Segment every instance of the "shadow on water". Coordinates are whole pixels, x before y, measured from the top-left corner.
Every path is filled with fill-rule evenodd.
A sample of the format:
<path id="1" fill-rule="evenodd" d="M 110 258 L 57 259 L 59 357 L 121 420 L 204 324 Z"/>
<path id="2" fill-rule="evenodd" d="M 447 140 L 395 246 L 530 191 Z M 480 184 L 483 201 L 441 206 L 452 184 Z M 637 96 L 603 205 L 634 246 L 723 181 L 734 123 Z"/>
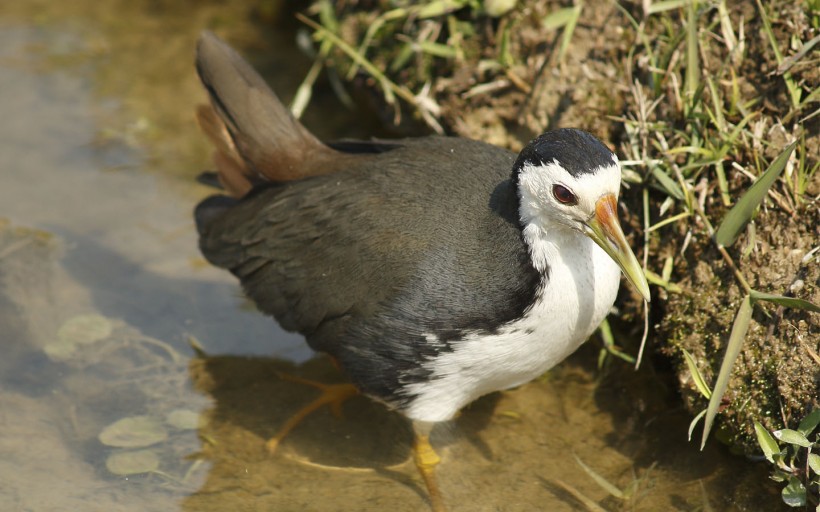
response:
<path id="1" fill-rule="evenodd" d="M 171 277 L 153 272 L 140 263 L 129 260 L 125 254 L 108 248 L 97 242 L 93 237 L 64 231 L 61 235 L 73 242 L 62 262 L 63 267 L 77 284 L 87 289 L 94 309 L 103 315 L 122 319 L 130 325 L 139 326 L 145 334 L 183 346 L 186 335 L 192 335 L 211 350 L 251 354 L 268 354 L 294 346 L 299 348 L 290 349 L 294 357 L 304 358 L 307 354 L 301 337 L 284 332 L 274 323 L 256 312 L 253 306 L 243 299 L 235 282 L 204 280 L 195 276 Z M 237 314 L 250 320 L 242 326 L 241 333 L 237 334 Z"/>
<path id="2" fill-rule="evenodd" d="M 244 302 L 232 277 L 204 264 L 199 255 L 190 213 L 197 200 L 212 192 L 194 183 L 194 177 L 209 165 L 209 151 L 193 122 L 193 106 L 204 98 L 194 77 L 192 58 L 197 33 L 208 26 L 229 38 L 273 79 L 276 90 L 293 93 L 311 63 L 294 48 L 294 26 L 275 31 L 256 21 L 263 2 L 178 2 L 146 0 L 97 3 L 28 1 L 0 5 L 0 111 L 14 122 L 0 123 L 0 202 L 9 221 L 0 224 L 0 510 L 222 511 L 227 510 L 390 510 L 394 512 L 425 510 L 425 495 L 410 457 L 411 431 L 405 419 L 360 396 L 349 400 L 340 419 L 324 408 L 312 415 L 270 456 L 264 444 L 293 413 L 316 396 L 316 389 L 281 378 L 280 372 L 329 383 L 343 379 L 327 358 L 312 359 L 300 337 L 286 334 Z M 453 423 L 436 428 L 432 438 L 444 457 L 438 477 L 453 511 L 579 510 L 579 495 L 613 510 L 741 510 L 776 509 L 779 500 L 761 489 L 761 472 L 712 443 L 703 454 L 685 440 L 689 419 L 649 366 L 637 373 L 616 362 L 597 383 L 596 346 L 592 344 L 545 377 L 511 392 L 492 394 L 469 406 Z M 377 132 L 356 114 L 344 113 L 324 83 L 304 122 L 324 138 L 367 137 Z M 628 501 L 611 498 L 576 461 L 576 457 L 620 488 L 636 483 L 637 492 Z M 151 428 L 121 432 L 127 442 L 100 435 L 121 420 Z M 209 356 L 194 356 L 187 336 L 196 338 Z M 342 112 L 332 123 L 328 112 Z"/>
<path id="3" fill-rule="evenodd" d="M 209 414 L 211 430 L 206 434 L 218 437 L 220 424 L 223 431 L 238 428 L 262 442 L 274 436 L 287 418 L 309 402 L 312 397 L 320 393 L 312 387 L 289 380 L 289 375 L 326 384 L 346 382 L 344 378 L 325 358 L 317 358 L 301 365 L 272 358 L 225 356 L 208 356 L 192 360 L 190 368 L 191 376 L 196 388 L 214 399 L 214 407 Z M 404 461 L 409 453 L 410 430 L 405 420 L 365 397 L 357 396 L 345 402 L 341 416 L 335 419 L 329 408 L 319 409 L 286 438 L 285 446 L 316 465 L 342 468 L 347 467 L 393 466 Z M 267 459 L 266 448 L 263 444 L 253 448 L 259 457 Z"/>

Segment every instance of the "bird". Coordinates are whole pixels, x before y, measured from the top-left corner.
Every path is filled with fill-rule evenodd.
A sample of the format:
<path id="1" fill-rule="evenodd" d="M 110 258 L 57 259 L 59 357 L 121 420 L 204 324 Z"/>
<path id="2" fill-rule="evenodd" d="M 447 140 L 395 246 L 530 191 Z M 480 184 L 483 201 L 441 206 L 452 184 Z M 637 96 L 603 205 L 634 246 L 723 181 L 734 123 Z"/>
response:
<path id="1" fill-rule="evenodd" d="M 440 459 L 428 438 L 433 425 L 453 419 L 463 407 L 485 394 L 519 386 L 537 377 L 566 358 L 592 334 L 613 307 L 622 272 L 647 302 L 651 298 L 644 272 L 622 232 L 617 213 L 622 171 L 617 156 L 601 141 L 581 129 L 564 128 L 545 131 L 517 153 L 477 140 L 435 135 L 398 139 L 320 141 L 291 114 L 252 66 L 220 38 L 206 30 L 197 42 L 196 69 L 211 102 L 196 112 L 201 126 L 215 146 L 214 163 L 222 192 L 202 200 L 194 210 L 200 250 L 209 263 L 232 272 L 258 309 L 271 316 L 286 330 L 302 333 L 311 349 L 330 355 L 352 383 L 343 391 L 335 388 L 305 410 L 342 399 L 353 389 L 408 417 L 414 428 L 413 458 L 426 486 L 431 508 L 437 512 L 448 508 L 434 474 Z"/>

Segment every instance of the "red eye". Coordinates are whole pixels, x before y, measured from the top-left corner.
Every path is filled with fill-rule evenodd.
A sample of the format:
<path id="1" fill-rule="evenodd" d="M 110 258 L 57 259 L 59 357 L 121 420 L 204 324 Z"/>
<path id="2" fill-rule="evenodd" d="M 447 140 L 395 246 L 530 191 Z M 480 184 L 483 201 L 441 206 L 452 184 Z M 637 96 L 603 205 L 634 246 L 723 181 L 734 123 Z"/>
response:
<path id="1" fill-rule="evenodd" d="M 557 184 L 554 185 L 552 190 L 554 196 L 560 203 L 568 205 L 573 205 L 577 204 L 577 199 L 575 195 L 568 189 L 561 185 Z"/>

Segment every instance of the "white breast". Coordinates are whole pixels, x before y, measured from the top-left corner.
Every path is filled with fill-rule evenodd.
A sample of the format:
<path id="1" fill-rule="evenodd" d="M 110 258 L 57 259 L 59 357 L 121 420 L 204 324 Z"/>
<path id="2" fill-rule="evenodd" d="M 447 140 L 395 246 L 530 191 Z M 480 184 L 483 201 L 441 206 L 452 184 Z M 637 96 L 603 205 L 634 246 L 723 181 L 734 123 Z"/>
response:
<path id="1" fill-rule="evenodd" d="M 536 296 L 536 300 L 523 317 L 501 327 L 496 334 L 468 333 L 463 340 L 454 343 L 455 348 L 452 352 L 442 353 L 425 365 L 431 372 L 430 378 L 423 383 L 408 384 L 407 392 L 416 397 L 404 412 L 411 419 L 430 422 L 450 420 L 464 406 L 484 394 L 520 385 L 542 374 L 576 350 L 600 324 L 613 304 L 619 286 L 620 270 L 611 258 L 589 238 L 573 230 L 559 230 L 548 237 L 540 233 L 525 233 L 533 253 L 549 262 L 548 274 Z"/>

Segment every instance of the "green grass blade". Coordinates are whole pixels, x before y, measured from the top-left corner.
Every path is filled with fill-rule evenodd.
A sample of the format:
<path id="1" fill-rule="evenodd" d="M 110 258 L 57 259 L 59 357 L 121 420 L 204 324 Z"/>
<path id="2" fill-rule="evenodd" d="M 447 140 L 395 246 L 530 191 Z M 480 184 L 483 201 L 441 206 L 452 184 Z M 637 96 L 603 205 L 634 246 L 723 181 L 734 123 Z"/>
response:
<path id="1" fill-rule="evenodd" d="M 652 271 L 648 269 L 645 270 L 645 275 L 649 283 L 655 285 L 662 287 L 666 290 L 671 293 L 682 293 L 683 289 L 677 284 L 673 283 Z"/>
<path id="2" fill-rule="evenodd" d="M 576 26 L 581 14 L 583 4 L 579 3 L 572 8 L 572 14 L 565 27 L 561 39 L 558 57 L 558 62 L 562 62 L 570 44 Z"/>
<path id="3" fill-rule="evenodd" d="M 500 42 L 498 46 L 497 57 L 498 63 L 505 67 L 510 66 L 515 62 L 510 47 L 510 24 L 504 21 L 503 21 L 499 27 L 500 37 L 498 38 Z"/>
<path id="4" fill-rule="evenodd" d="M 707 400 L 711 398 L 711 392 L 698 368 L 692 355 L 684 349 L 683 351 L 685 360 L 696 387 L 698 390 Z"/>
<path id="5" fill-rule="evenodd" d="M 775 303 L 786 307 L 806 310 L 816 313 L 820 313 L 820 307 L 806 300 L 778 295 L 765 293 L 754 290 L 750 290 L 751 299 L 755 301 L 761 300 Z"/>
<path id="6" fill-rule="evenodd" d="M 391 11 L 379 17 L 371 24 L 369 26 L 358 49 L 358 53 L 365 56 L 375 36 L 385 23 L 386 17 Z M 357 63 L 353 63 L 350 68 L 346 76 L 346 80 L 352 80 L 355 76 L 359 69 L 359 65 Z"/>
<path id="7" fill-rule="evenodd" d="M 664 261 L 664 265 L 663 267 L 661 276 L 663 280 L 668 281 L 672 278 L 671 277 L 674 265 L 674 260 L 672 256 L 667 256 Z"/>
<path id="8" fill-rule="evenodd" d="M 761 1 L 757 0 L 757 4 L 759 9 L 760 15 L 764 25 L 764 31 L 766 34 L 771 45 L 773 51 L 775 55 L 776 61 L 779 65 L 783 61 L 783 57 L 777 44 L 777 39 L 774 33 L 768 16 Z"/>
<path id="9" fill-rule="evenodd" d="M 307 17 L 300 14 L 296 14 L 297 19 L 314 29 L 316 37 L 322 41 L 329 41 L 343 52 L 354 62 L 360 66 L 369 74 L 381 84 L 385 97 L 385 101 L 389 104 L 393 104 L 394 93 L 412 105 L 418 107 L 418 103 L 414 95 L 406 88 L 398 85 L 388 79 L 379 69 L 352 47 L 336 35 Z"/>
<path id="10" fill-rule="evenodd" d="M 807 42 L 803 43 L 801 48 L 793 55 L 784 59 L 779 65 L 776 71 L 777 74 L 783 74 L 789 70 L 812 50 L 814 46 L 820 43 L 820 34 Z"/>
<path id="11" fill-rule="evenodd" d="M 764 31 L 767 36 L 775 56 L 778 66 L 782 65 L 784 59 L 778 45 L 778 41 L 773 30 L 768 16 L 760 0 L 756 0 L 764 27 Z M 791 73 L 785 72 L 783 77 L 786 84 L 793 107 L 798 107 L 800 104 L 800 99 L 802 94 L 802 90 L 793 79 Z"/>
<path id="12" fill-rule="evenodd" d="M 296 119 L 300 119 L 304 111 L 310 102 L 312 95 L 314 84 L 323 66 L 322 60 L 316 59 L 298 88 L 294 97 L 290 104 L 290 108 L 291 112 Z"/>
<path id="13" fill-rule="evenodd" d="M 676 199 L 680 200 L 684 200 L 684 195 L 679 185 L 670 177 L 657 166 L 653 166 L 651 170 L 652 175 L 667 193 Z"/>
<path id="14" fill-rule="evenodd" d="M 613 335 L 607 318 L 605 318 L 599 326 L 600 333 L 605 347 L 609 349 L 615 346 L 614 336 Z"/>
<path id="15" fill-rule="evenodd" d="M 412 44 L 406 43 L 398 53 L 389 66 L 389 70 L 394 73 L 399 71 L 404 68 L 411 59 L 415 53 L 415 51 Z"/>
<path id="16" fill-rule="evenodd" d="M 820 88 L 816 88 L 818 89 L 813 90 L 803 101 L 804 104 L 808 104 L 808 103 L 820 101 Z"/>
<path id="17" fill-rule="evenodd" d="M 422 52 L 433 56 L 451 59 L 455 58 L 457 55 L 457 49 L 451 46 L 444 44 L 428 41 L 422 41 L 418 43 L 419 48 Z"/>
<path id="18" fill-rule="evenodd" d="M 716 243 L 722 246 L 729 246 L 733 243 L 744 226 L 751 218 L 755 210 L 763 201 L 769 189 L 782 172 L 797 143 L 797 139 L 788 146 L 784 150 L 769 167 L 754 183 L 726 215 L 714 236 Z"/>
<path id="19" fill-rule="evenodd" d="M 722 398 L 727 389 L 730 376 L 735 362 L 742 346 L 751 320 L 752 308 L 751 297 L 747 294 L 743 300 L 735 318 L 725 354 L 707 410 L 701 444 L 701 451 L 704 447 L 706 440 L 713 425 L 714 420 L 720 406 Z"/>
<path id="20" fill-rule="evenodd" d="M 735 34 L 726 4 L 726 0 L 719 0 L 717 6 L 721 29 L 726 48 L 731 52 L 734 52 L 738 45 L 738 40 Z"/>
<path id="21" fill-rule="evenodd" d="M 718 179 L 718 187 L 721 194 L 721 199 L 725 207 L 731 205 L 731 199 L 729 193 L 728 187 L 728 183 L 726 177 L 724 168 L 721 162 L 714 165 L 715 167 L 716 175 Z"/>
<path id="22" fill-rule="evenodd" d="M 781 452 L 780 447 L 776 441 L 768 431 L 759 422 L 755 421 L 754 424 L 755 431 L 758 443 L 764 455 L 769 462 L 774 463 L 773 455 Z"/>
<path id="23" fill-rule="evenodd" d="M 424 19 L 441 16 L 458 10 L 466 6 L 467 2 L 466 0 L 435 0 L 419 6 L 416 14 L 419 19 Z"/>
<path id="24" fill-rule="evenodd" d="M 676 9 L 681 8 L 689 4 L 693 0 L 661 0 L 661 1 L 653 3 L 650 5 L 646 12 L 647 15 L 657 14 L 658 13 Z"/>
<path id="25" fill-rule="evenodd" d="M 696 96 L 696 92 L 699 87 L 700 74 L 698 37 L 697 14 L 694 2 L 689 4 L 687 11 L 687 32 L 686 61 L 685 88 L 690 100 Z"/>
<path id="26" fill-rule="evenodd" d="M 723 111 L 723 105 L 722 100 L 713 80 L 710 76 L 706 76 L 705 78 L 710 94 L 714 110 L 714 119 L 713 121 L 717 129 L 723 132 L 726 130 L 726 123 Z"/>
<path id="27" fill-rule="evenodd" d="M 563 27 L 564 30 L 560 41 L 558 53 L 558 62 L 562 61 L 567 50 L 582 9 L 582 4 L 580 3 L 575 6 L 556 10 L 545 17 L 542 21 L 542 26 L 547 30 L 557 29 Z"/>
<path id="28" fill-rule="evenodd" d="M 611 327 L 607 319 L 603 319 L 605 320 L 599 325 L 599 329 L 604 346 L 604 351 L 618 357 L 631 364 L 635 364 L 635 358 L 621 351 L 617 346 L 615 342 Z"/>
<path id="29" fill-rule="evenodd" d="M 707 413 L 707 409 L 704 409 L 691 421 L 689 426 L 688 433 L 688 441 L 691 441 L 694 429 L 701 418 Z"/>
<path id="30" fill-rule="evenodd" d="M 734 146 L 736 141 L 741 134 L 748 122 L 754 118 L 757 117 L 758 113 L 750 113 L 743 118 L 735 127 L 729 135 L 730 136 L 724 138 L 721 148 L 717 153 L 718 160 L 722 160 Z"/>
<path id="31" fill-rule="evenodd" d="M 542 20 L 542 26 L 546 29 L 557 29 L 568 25 L 573 18 L 577 18 L 576 7 L 568 7 L 566 8 L 562 8 L 552 12 Z"/>
<path id="32" fill-rule="evenodd" d="M 675 155 L 685 153 L 703 156 L 708 156 L 713 153 L 709 150 L 700 146 L 693 145 L 681 146 L 671 149 L 667 152 L 671 155 Z"/>

